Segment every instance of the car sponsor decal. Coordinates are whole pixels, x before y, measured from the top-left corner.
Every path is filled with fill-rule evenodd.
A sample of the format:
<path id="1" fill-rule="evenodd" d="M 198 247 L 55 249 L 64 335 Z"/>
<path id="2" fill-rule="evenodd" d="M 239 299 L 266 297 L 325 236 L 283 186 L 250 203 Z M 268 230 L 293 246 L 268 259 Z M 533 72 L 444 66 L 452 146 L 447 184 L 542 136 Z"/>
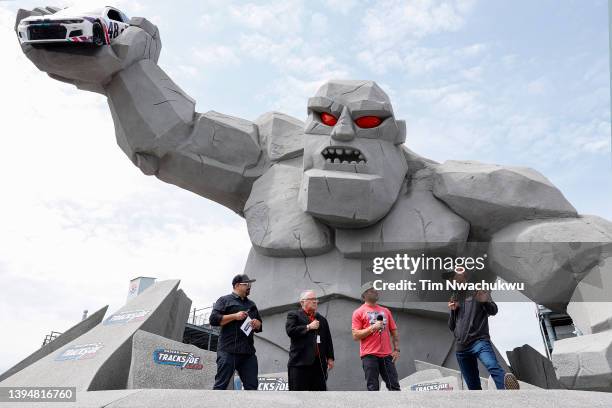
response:
<path id="1" fill-rule="evenodd" d="M 201 370 L 204 366 L 200 363 L 201 357 L 197 356 L 193 353 L 185 351 L 158 348 L 153 351 L 153 359 L 156 364 L 176 366 L 182 369 L 188 369 Z"/>
<path id="2" fill-rule="evenodd" d="M 71 37 L 67 40 L 69 41 L 74 42 L 91 42 L 89 41 L 93 38 L 92 37 L 84 36 L 79 36 L 75 37 Z"/>
<path id="3" fill-rule="evenodd" d="M 434 382 L 428 383 L 420 383 L 411 385 L 411 390 L 414 391 L 452 391 L 453 387 L 448 383 Z"/>
<path id="4" fill-rule="evenodd" d="M 103 343 L 92 343 L 90 344 L 77 345 L 71 346 L 64 350 L 56 356 L 55 361 L 61 361 L 90 359 L 94 357 L 101 348 L 103 348 Z"/>
<path id="5" fill-rule="evenodd" d="M 103 28 L 104 33 L 106 42 L 106 44 L 110 44 L 110 40 L 106 23 L 103 21 L 101 21 Z"/>
<path id="6" fill-rule="evenodd" d="M 126 323 L 143 321 L 146 316 L 150 313 L 150 310 L 136 310 L 132 311 L 117 312 L 106 319 L 103 323 L 103 325 L 125 324 Z"/>

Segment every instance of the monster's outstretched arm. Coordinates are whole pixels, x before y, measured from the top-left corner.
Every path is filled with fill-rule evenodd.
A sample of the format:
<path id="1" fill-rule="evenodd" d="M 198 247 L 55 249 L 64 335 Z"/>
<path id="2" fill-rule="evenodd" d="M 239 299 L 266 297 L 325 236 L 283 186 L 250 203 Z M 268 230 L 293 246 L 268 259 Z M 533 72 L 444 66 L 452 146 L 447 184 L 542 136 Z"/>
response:
<path id="1" fill-rule="evenodd" d="M 26 44 L 22 45 L 23 52 L 39 69 L 48 73 L 52 78 L 73 84 L 79 88 L 106 95 L 114 122 L 118 144 L 131 161 L 147 175 L 153 175 L 166 182 L 171 183 L 217 202 L 241 214 L 255 179 L 262 174 L 265 163 L 265 156 L 260 146 L 257 126 L 249 121 L 213 112 L 195 113 L 195 102 L 156 64 L 162 45 L 157 27 L 144 18 L 132 18 L 130 26 L 107 46 L 85 49 L 68 44 L 60 47 L 36 48 Z M 50 8 L 38 8 L 33 11 L 19 10 L 17 17 L 17 23 L 26 16 L 54 11 Z"/>
<path id="2" fill-rule="evenodd" d="M 497 275 L 510 282 L 521 282 L 525 284 L 524 294 L 538 303 L 561 309 L 569 302 L 578 284 L 601 260 L 610 255 L 609 249 L 612 242 L 612 223 L 599 217 L 580 215 L 558 189 L 541 174 L 531 168 L 495 165 L 471 161 L 448 161 L 435 167 L 433 194 L 470 223 L 470 240 L 488 243 L 489 268 Z"/>

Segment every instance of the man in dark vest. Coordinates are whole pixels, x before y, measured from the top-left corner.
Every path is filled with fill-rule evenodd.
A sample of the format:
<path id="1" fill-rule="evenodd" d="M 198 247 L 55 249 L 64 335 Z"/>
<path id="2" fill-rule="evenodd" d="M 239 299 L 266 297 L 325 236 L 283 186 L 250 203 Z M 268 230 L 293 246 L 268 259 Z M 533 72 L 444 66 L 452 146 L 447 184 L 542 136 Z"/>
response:
<path id="1" fill-rule="evenodd" d="M 300 309 L 288 312 L 286 323 L 286 331 L 291 340 L 288 365 L 288 379 L 290 391 L 326 391 L 327 371 L 332 369 L 334 365 L 334 353 L 332 340 L 327 320 L 317 312 L 318 300 L 316 294 L 312 289 L 301 292 L 300 299 Z"/>

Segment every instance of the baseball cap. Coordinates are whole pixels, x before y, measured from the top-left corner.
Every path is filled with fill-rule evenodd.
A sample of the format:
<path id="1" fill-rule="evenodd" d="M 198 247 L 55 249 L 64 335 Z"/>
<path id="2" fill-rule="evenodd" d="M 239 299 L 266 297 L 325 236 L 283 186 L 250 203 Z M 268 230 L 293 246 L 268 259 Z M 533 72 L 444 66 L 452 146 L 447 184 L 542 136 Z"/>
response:
<path id="1" fill-rule="evenodd" d="M 365 283 L 361 286 L 360 294 L 362 295 L 368 290 L 374 288 L 373 282 L 370 281 Z"/>
<path id="2" fill-rule="evenodd" d="M 257 280 L 255 279 L 251 279 L 245 274 L 237 274 L 232 280 L 232 286 L 234 286 L 239 283 L 249 283 L 254 282 Z"/>

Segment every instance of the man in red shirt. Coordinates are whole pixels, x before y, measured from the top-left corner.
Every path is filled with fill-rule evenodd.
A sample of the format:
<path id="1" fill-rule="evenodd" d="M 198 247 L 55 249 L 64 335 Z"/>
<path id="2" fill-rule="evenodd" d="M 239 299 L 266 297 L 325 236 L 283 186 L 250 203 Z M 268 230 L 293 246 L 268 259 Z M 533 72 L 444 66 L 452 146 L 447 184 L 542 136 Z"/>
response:
<path id="1" fill-rule="evenodd" d="M 354 311 L 352 317 L 352 333 L 353 339 L 360 342 L 360 354 L 368 391 L 378 391 L 380 387 L 379 375 L 381 376 L 389 391 L 400 391 L 397 371 L 394 363 L 400 357 L 399 342 L 399 336 L 396 324 L 389 309 L 377 305 L 378 293 L 371 282 L 367 282 L 361 289 L 362 297 L 364 304 Z"/>

